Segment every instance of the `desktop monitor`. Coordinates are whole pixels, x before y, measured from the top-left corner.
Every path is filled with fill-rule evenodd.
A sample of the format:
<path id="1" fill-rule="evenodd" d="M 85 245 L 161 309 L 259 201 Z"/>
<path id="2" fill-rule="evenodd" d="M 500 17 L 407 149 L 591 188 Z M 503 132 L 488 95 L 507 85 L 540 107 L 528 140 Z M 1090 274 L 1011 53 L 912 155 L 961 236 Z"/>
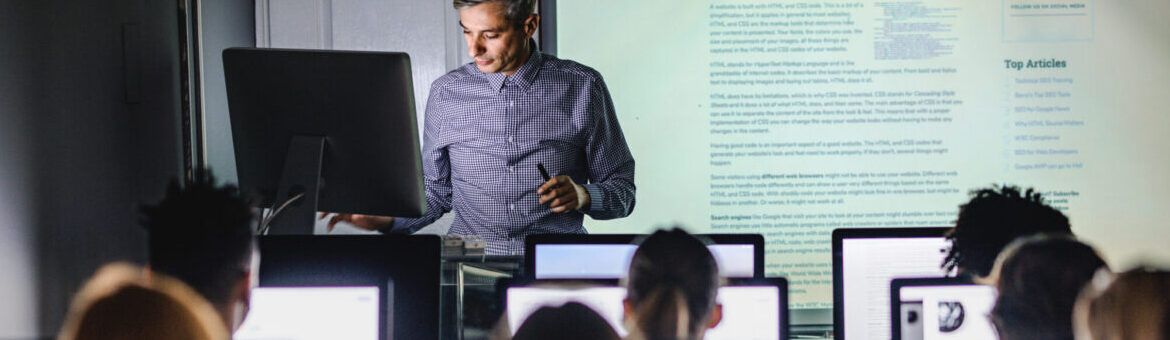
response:
<path id="1" fill-rule="evenodd" d="M 781 278 L 770 278 L 739 281 L 720 288 L 717 299 L 723 306 L 723 318 L 719 325 L 707 331 L 704 339 L 735 339 L 739 340 L 766 339 L 787 339 L 787 282 Z M 622 302 L 626 294 L 626 288 L 618 286 L 616 281 L 610 281 L 606 284 L 593 285 L 574 282 L 544 281 L 524 282 L 504 280 L 502 294 L 506 308 L 509 331 L 514 334 L 527 317 L 543 306 L 558 306 L 575 301 L 591 308 L 606 320 L 624 338 L 628 333 L 623 324 L 623 309 Z"/>
<path id="2" fill-rule="evenodd" d="M 234 334 L 232 339 L 241 340 L 283 339 L 292 340 L 329 340 L 333 339 L 374 340 L 379 339 L 380 300 L 380 289 L 375 286 L 361 287 L 259 287 L 252 291 L 249 313 L 244 322 Z"/>
<path id="3" fill-rule="evenodd" d="M 425 197 L 409 57 L 405 53 L 242 48 L 230 48 L 223 51 L 225 77 L 239 184 L 243 189 L 257 193 L 263 206 L 278 212 L 272 222 L 272 234 L 311 234 L 316 211 L 411 217 L 419 216 L 425 212 Z"/>
<path id="4" fill-rule="evenodd" d="M 888 287 L 892 279 L 902 277 L 942 277 L 947 274 L 941 267 L 949 246 L 944 233 L 950 228 L 879 228 L 835 229 L 832 236 L 834 307 L 834 338 L 838 340 L 849 339 L 885 340 L 890 338 Z"/>
<path id="5" fill-rule="evenodd" d="M 528 276 L 537 279 L 618 279 L 625 276 L 629 267 L 630 261 L 637 246 L 634 242 L 645 235 L 627 234 L 542 234 L 525 237 L 525 257 Z M 764 244 L 763 237 L 757 234 L 707 234 L 696 236 L 705 237 L 713 243 L 708 246 L 717 261 L 722 276 L 730 278 L 762 278 L 764 273 Z"/>
<path id="6" fill-rule="evenodd" d="M 993 286 L 975 284 L 966 279 L 954 278 L 904 278 L 891 280 L 890 291 L 890 299 L 892 339 L 897 340 L 997 339 L 998 336 L 990 319 L 990 314 L 998 294 Z"/>
<path id="7" fill-rule="evenodd" d="M 378 339 L 439 339 L 440 321 L 441 237 L 434 235 L 270 235 L 261 237 L 259 244 L 260 252 L 259 287 L 264 288 L 296 288 L 295 292 L 307 292 L 324 287 L 376 287 L 378 306 Z M 338 335 L 345 330 L 333 329 Z M 366 291 L 353 294 L 370 294 Z"/>

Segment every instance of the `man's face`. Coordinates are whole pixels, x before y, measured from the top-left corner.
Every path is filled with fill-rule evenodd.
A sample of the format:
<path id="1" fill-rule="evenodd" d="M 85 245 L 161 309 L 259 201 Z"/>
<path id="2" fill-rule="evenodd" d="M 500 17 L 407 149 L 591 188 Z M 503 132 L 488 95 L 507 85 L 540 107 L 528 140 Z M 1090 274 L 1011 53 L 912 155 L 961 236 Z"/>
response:
<path id="1" fill-rule="evenodd" d="M 493 1 L 469 7 L 465 7 L 458 10 L 460 22 L 469 53 L 479 70 L 485 73 L 503 73 L 511 76 L 526 60 L 528 49 L 526 45 L 533 34 L 538 23 L 538 17 L 532 16 L 525 20 L 520 28 L 507 22 L 503 3 L 498 1 Z"/>

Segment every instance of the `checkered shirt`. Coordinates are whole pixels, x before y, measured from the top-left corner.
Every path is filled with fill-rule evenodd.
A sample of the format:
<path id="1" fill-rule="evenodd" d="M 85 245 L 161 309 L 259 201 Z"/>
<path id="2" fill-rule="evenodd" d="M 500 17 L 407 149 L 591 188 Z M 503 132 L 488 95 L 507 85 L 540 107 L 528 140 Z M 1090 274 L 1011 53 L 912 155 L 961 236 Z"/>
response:
<path id="1" fill-rule="evenodd" d="M 534 51 L 514 75 L 506 77 L 501 73 L 483 73 L 472 62 L 433 81 L 426 109 L 423 148 L 423 164 L 428 210 L 422 218 L 396 218 L 391 232 L 415 232 L 453 209 L 456 213 L 449 234 L 476 235 L 486 240 L 488 255 L 518 255 L 523 253 L 523 240 L 526 235 L 545 233 L 587 233 L 582 224 L 584 213 L 600 220 L 624 217 L 631 213 L 635 205 L 634 162 L 614 112 L 612 100 L 600 74 L 587 66 Z M 538 202 L 537 188 L 544 182 L 536 166 L 541 162 L 552 176 L 567 175 L 587 190 L 592 203 L 578 211 L 556 214 Z"/>

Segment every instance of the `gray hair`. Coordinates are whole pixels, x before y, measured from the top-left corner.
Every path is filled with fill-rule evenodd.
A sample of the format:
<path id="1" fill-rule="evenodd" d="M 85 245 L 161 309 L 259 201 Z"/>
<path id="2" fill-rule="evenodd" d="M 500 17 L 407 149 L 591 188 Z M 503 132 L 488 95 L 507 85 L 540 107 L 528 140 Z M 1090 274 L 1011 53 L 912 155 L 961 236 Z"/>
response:
<path id="1" fill-rule="evenodd" d="M 506 21 L 513 25 L 518 27 L 530 16 L 535 13 L 536 0 L 453 0 L 453 6 L 456 10 L 464 8 L 477 6 L 485 3 L 496 2 L 502 3 L 504 7 L 505 17 Z"/>

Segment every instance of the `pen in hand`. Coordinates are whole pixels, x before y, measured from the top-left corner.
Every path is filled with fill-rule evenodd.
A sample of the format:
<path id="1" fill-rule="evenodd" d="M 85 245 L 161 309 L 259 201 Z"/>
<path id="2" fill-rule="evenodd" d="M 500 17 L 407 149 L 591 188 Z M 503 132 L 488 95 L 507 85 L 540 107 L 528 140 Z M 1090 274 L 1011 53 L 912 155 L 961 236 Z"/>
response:
<path id="1" fill-rule="evenodd" d="M 537 167 L 541 175 L 545 182 L 549 181 L 551 178 L 545 167 L 544 167 L 542 163 L 537 163 Z"/>

